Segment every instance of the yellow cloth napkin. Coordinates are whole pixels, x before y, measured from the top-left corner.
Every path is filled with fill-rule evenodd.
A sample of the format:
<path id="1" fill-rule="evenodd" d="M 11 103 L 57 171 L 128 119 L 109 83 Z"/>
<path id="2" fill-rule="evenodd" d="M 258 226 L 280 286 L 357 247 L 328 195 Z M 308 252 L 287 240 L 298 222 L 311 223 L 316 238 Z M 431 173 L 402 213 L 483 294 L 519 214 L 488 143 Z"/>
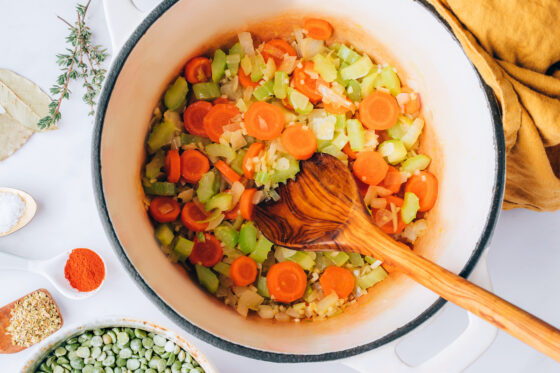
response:
<path id="1" fill-rule="evenodd" d="M 504 200 L 504 209 L 523 207 L 539 211 L 560 209 L 560 0 L 428 0 L 449 24 L 468 55 L 486 82 L 493 90 L 501 105 L 506 147 L 506 186 Z"/>

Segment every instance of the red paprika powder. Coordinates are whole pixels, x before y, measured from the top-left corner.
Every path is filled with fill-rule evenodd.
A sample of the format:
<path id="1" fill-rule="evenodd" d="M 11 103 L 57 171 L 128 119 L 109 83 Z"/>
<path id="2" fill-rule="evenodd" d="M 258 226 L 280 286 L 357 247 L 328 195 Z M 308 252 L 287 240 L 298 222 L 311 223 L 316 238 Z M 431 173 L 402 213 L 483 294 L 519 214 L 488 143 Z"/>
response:
<path id="1" fill-rule="evenodd" d="M 100 286 L 104 279 L 105 275 L 105 267 L 102 258 L 91 250 L 83 248 L 73 249 L 66 263 L 64 271 L 65 277 L 70 283 L 72 287 L 82 292 L 88 292 L 94 290 Z"/>

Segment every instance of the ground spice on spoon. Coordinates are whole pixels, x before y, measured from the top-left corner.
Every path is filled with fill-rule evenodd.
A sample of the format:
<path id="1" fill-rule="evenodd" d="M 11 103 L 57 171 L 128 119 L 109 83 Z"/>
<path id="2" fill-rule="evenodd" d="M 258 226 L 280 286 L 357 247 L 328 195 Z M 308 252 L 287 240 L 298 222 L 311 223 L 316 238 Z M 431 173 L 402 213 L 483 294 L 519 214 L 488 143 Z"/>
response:
<path id="1" fill-rule="evenodd" d="M 71 252 L 64 269 L 66 279 L 70 282 L 71 286 L 81 292 L 88 292 L 97 289 L 102 283 L 105 277 L 105 266 L 101 257 L 91 250 L 83 248 L 73 249 Z"/>

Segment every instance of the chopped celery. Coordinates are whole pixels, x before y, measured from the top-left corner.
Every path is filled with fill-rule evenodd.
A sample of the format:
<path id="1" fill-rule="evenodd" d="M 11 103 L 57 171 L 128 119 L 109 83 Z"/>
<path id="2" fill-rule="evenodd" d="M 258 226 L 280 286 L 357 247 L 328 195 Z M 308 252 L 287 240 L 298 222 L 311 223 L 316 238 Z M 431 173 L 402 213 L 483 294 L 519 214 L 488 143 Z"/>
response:
<path id="1" fill-rule="evenodd" d="M 173 231 L 168 224 L 160 224 L 155 230 L 155 235 L 160 244 L 164 246 L 170 246 L 174 238 L 174 234 Z"/>
<path id="2" fill-rule="evenodd" d="M 188 84 L 186 80 L 180 75 L 174 82 L 166 91 L 164 95 L 164 103 L 166 107 L 170 110 L 175 110 L 182 106 L 186 100 L 186 98 L 188 91 Z"/>
<path id="3" fill-rule="evenodd" d="M 348 138 L 345 133 L 344 131 L 335 131 L 335 135 L 331 141 L 331 143 L 339 149 L 342 149 L 348 142 Z"/>
<path id="4" fill-rule="evenodd" d="M 242 169 L 243 162 L 245 155 L 247 151 L 243 149 L 237 152 L 235 157 L 233 161 L 230 163 L 230 167 L 236 172 L 241 175 L 243 175 L 243 167 Z"/>
<path id="5" fill-rule="evenodd" d="M 287 260 L 294 262 L 298 264 L 305 270 L 311 270 L 315 264 L 315 262 L 308 252 L 298 251 L 295 254 L 288 257 Z"/>
<path id="6" fill-rule="evenodd" d="M 370 256 L 365 256 L 364 258 L 367 263 L 369 264 L 373 264 L 378 260 Z"/>
<path id="7" fill-rule="evenodd" d="M 348 119 L 346 122 L 347 130 L 350 146 L 353 151 L 362 151 L 365 145 L 365 132 L 363 127 L 360 121 L 356 119 Z"/>
<path id="8" fill-rule="evenodd" d="M 226 66 L 226 54 L 221 49 L 217 49 L 214 53 L 214 56 L 211 65 L 212 77 L 212 81 L 216 83 L 220 81 L 224 75 Z"/>
<path id="9" fill-rule="evenodd" d="M 338 299 L 336 292 L 332 292 L 332 293 L 326 296 L 318 302 L 317 303 L 317 312 L 318 312 L 320 316 L 322 316 L 328 312 L 329 308 L 333 307 L 336 303 Z"/>
<path id="10" fill-rule="evenodd" d="M 335 117 L 336 117 L 335 130 L 337 131 L 341 131 L 345 129 L 346 127 L 346 118 L 345 114 L 336 114 Z"/>
<path id="11" fill-rule="evenodd" d="M 157 177 L 160 173 L 162 168 L 165 164 L 165 160 L 166 156 L 164 150 L 159 150 L 154 156 L 149 163 L 146 164 L 145 169 L 145 175 L 148 179 L 152 179 Z"/>
<path id="12" fill-rule="evenodd" d="M 367 76 L 363 77 L 363 78 L 360 84 L 361 97 L 364 98 L 366 97 L 373 92 L 378 73 L 374 68 L 374 71 L 370 72 Z"/>
<path id="13" fill-rule="evenodd" d="M 264 59 L 261 54 L 256 54 L 253 58 L 252 63 L 252 67 L 250 77 L 252 82 L 257 82 L 261 79 L 263 78 L 266 65 L 264 61 Z"/>
<path id="14" fill-rule="evenodd" d="M 224 158 L 228 163 L 234 160 L 235 156 L 236 156 L 235 152 L 229 145 L 223 144 L 211 143 L 205 146 L 205 151 L 209 157 L 214 157 L 216 158 L 220 157 Z"/>
<path id="15" fill-rule="evenodd" d="M 240 62 L 241 60 L 240 55 L 236 54 L 231 54 L 227 56 L 226 57 L 226 62 L 227 68 L 230 72 L 232 76 L 233 76 L 237 75 L 239 68 Z"/>
<path id="16" fill-rule="evenodd" d="M 397 123 L 387 130 L 388 135 L 392 138 L 395 139 L 400 139 L 407 133 L 411 126 L 413 122 L 414 121 L 410 118 L 406 116 L 399 116 L 397 122 Z"/>
<path id="17" fill-rule="evenodd" d="M 414 193 L 410 192 L 405 192 L 403 204 L 401 210 L 401 215 L 403 222 L 407 224 L 413 221 L 416 217 L 416 215 L 419 209 L 419 199 Z"/>
<path id="18" fill-rule="evenodd" d="M 199 283 L 206 288 L 209 292 L 213 294 L 217 291 L 219 284 L 219 280 L 215 273 L 210 269 L 199 264 L 196 264 L 195 267 L 196 272 Z"/>
<path id="19" fill-rule="evenodd" d="M 229 50 L 229 55 L 234 55 L 236 54 L 240 56 L 240 58 L 242 58 L 244 57 L 244 53 L 243 48 L 242 48 L 240 43 L 238 42 L 237 41 Z"/>
<path id="20" fill-rule="evenodd" d="M 234 260 L 239 257 L 244 255 L 241 251 L 236 249 L 237 248 L 230 248 L 226 246 L 223 247 L 223 252 L 225 256 Z"/>
<path id="21" fill-rule="evenodd" d="M 207 138 L 201 136 L 193 135 L 186 133 L 181 133 L 181 145 L 185 145 L 193 143 L 199 145 L 197 144 L 202 144 L 203 146 L 209 144 L 211 141 Z"/>
<path id="22" fill-rule="evenodd" d="M 400 168 L 400 171 L 412 173 L 423 170 L 427 168 L 431 161 L 429 156 L 422 154 L 417 155 L 407 159 L 403 162 Z"/>
<path id="23" fill-rule="evenodd" d="M 221 96 L 221 92 L 219 87 L 217 83 L 213 82 L 204 82 L 202 83 L 197 83 L 192 86 L 195 97 L 198 100 L 205 100 L 210 101 L 215 99 Z"/>
<path id="24" fill-rule="evenodd" d="M 282 71 L 277 71 L 276 73 L 275 71 L 274 81 L 273 92 L 277 99 L 282 99 L 286 98 L 287 94 L 287 89 L 289 84 L 289 80 L 288 75 L 286 72 Z"/>
<path id="25" fill-rule="evenodd" d="M 375 86 L 376 88 L 380 87 L 384 87 L 389 89 L 390 93 L 395 96 L 399 94 L 401 86 L 400 81 L 397 75 L 392 66 L 385 66 L 382 70 L 378 75 L 375 82 Z"/>
<path id="26" fill-rule="evenodd" d="M 337 79 L 336 80 L 340 85 L 345 86 L 348 84 L 348 80 L 343 79 L 341 75 L 341 70 L 350 65 L 344 62 L 340 65 L 337 75 Z"/>
<path id="27" fill-rule="evenodd" d="M 348 158 L 349 157 L 336 146 L 331 143 L 330 143 L 320 148 L 320 152 L 332 155 L 347 164 Z"/>
<path id="28" fill-rule="evenodd" d="M 368 273 L 364 275 L 359 277 L 357 284 L 362 289 L 367 289 L 379 282 L 383 280 L 387 277 L 387 272 L 380 265 Z"/>
<path id="29" fill-rule="evenodd" d="M 253 92 L 253 95 L 257 101 L 264 101 L 271 98 L 273 96 L 274 82 L 273 80 L 269 80 L 265 83 L 255 88 Z M 271 60 L 273 59 L 268 59 Z"/>
<path id="30" fill-rule="evenodd" d="M 351 64 L 357 61 L 361 56 L 356 52 L 350 48 L 342 44 L 341 44 L 339 48 L 337 53 L 338 57 L 348 64 Z"/>
<path id="31" fill-rule="evenodd" d="M 143 186 L 145 193 L 151 195 L 168 196 L 172 196 L 176 194 L 175 187 L 174 183 L 165 182 L 161 182 L 157 181 L 157 182 L 145 184 Z"/>
<path id="32" fill-rule="evenodd" d="M 318 140 L 332 140 L 334 136 L 335 130 L 336 121 L 336 117 L 332 115 L 327 115 L 325 116 L 317 117 L 311 121 L 310 125 L 314 131 L 315 135 Z"/>
<path id="33" fill-rule="evenodd" d="M 325 252 L 324 255 L 330 259 L 335 265 L 340 267 L 341 266 L 345 264 L 350 258 L 350 257 L 347 253 L 340 251 L 335 251 L 331 252 Z"/>
<path id="34" fill-rule="evenodd" d="M 215 265 L 214 265 L 212 269 L 217 272 L 227 277 L 230 277 L 230 265 L 223 262 L 219 262 Z"/>
<path id="35" fill-rule="evenodd" d="M 337 71 L 333 62 L 330 58 L 322 54 L 317 54 L 311 59 L 314 63 L 313 69 L 322 77 L 325 81 L 330 82 L 334 81 L 337 77 Z"/>
<path id="36" fill-rule="evenodd" d="M 258 263 L 263 263 L 266 259 L 271 249 L 273 244 L 261 234 L 261 235 L 258 239 L 255 249 L 251 252 L 250 257 L 256 261 Z"/>
<path id="37" fill-rule="evenodd" d="M 370 58 L 366 54 L 356 61 L 348 66 L 343 68 L 340 70 L 341 78 L 344 80 L 357 79 L 366 76 L 371 70 L 374 66 Z"/>
<path id="38" fill-rule="evenodd" d="M 350 100 L 354 102 L 358 102 L 361 101 L 361 87 L 357 80 L 353 79 L 352 79 L 348 81 L 348 83 L 346 89 L 347 94 Z"/>
<path id="39" fill-rule="evenodd" d="M 254 179 L 257 186 L 260 186 L 268 183 L 271 179 L 272 174 L 268 172 L 261 170 L 255 174 Z"/>
<path id="40" fill-rule="evenodd" d="M 378 150 L 381 155 L 392 165 L 398 164 L 403 161 L 406 157 L 407 151 L 402 141 L 395 139 L 385 141 L 379 145 Z"/>
<path id="41" fill-rule="evenodd" d="M 269 58 L 265 65 L 265 67 L 263 71 L 263 79 L 267 81 L 268 81 L 272 80 L 276 71 L 276 67 L 274 58 Z"/>
<path id="42" fill-rule="evenodd" d="M 226 211 L 230 210 L 233 206 L 232 205 L 232 200 L 233 196 L 229 193 L 222 193 L 217 194 L 213 196 L 205 203 L 205 207 L 206 211 L 211 211 L 216 209 L 220 211 Z"/>
<path id="43" fill-rule="evenodd" d="M 281 183 L 285 182 L 295 177 L 300 170 L 299 163 L 297 159 L 289 158 L 289 164 L 288 168 L 280 170 L 281 169 L 276 169 L 272 172 L 270 180 L 272 184 Z"/>
<path id="44" fill-rule="evenodd" d="M 416 118 L 412 123 L 412 124 L 408 130 L 401 139 L 408 151 L 413 148 L 422 132 L 424 125 L 424 121 L 420 118 Z"/>
<path id="45" fill-rule="evenodd" d="M 302 93 L 292 88 L 288 88 L 288 92 L 289 102 L 296 112 L 300 114 L 308 114 L 313 110 L 313 106 L 310 102 L 308 97 Z"/>
<path id="46" fill-rule="evenodd" d="M 246 222 L 241 228 L 239 236 L 239 247 L 241 251 L 245 254 L 249 254 L 255 249 L 257 241 L 257 234 L 258 230 L 252 222 Z"/>
<path id="47" fill-rule="evenodd" d="M 365 263 L 364 264 L 364 260 L 362 257 L 359 253 L 349 253 L 349 258 L 350 264 L 354 267 L 362 267 Z"/>
<path id="48" fill-rule="evenodd" d="M 179 260 L 179 261 L 183 261 L 187 259 L 190 255 L 192 251 L 194 244 L 194 242 L 185 238 L 182 236 L 178 235 L 175 239 L 173 246 L 173 251 L 177 256 Z"/>
<path id="49" fill-rule="evenodd" d="M 163 115 L 163 120 L 166 121 L 172 122 L 175 126 L 178 131 L 182 131 L 184 128 L 184 121 L 182 117 L 177 111 L 167 110 L 166 110 Z"/>
<path id="50" fill-rule="evenodd" d="M 257 290 L 258 294 L 266 298 L 270 298 L 270 295 L 268 290 L 266 277 L 262 276 L 259 276 L 257 283 Z"/>
<path id="51" fill-rule="evenodd" d="M 201 203 L 205 203 L 214 195 L 218 192 L 219 186 L 219 181 L 217 176 L 215 172 L 210 171 L 205 174 L 201 178 L 198 183 L 198 187 L 196 193 L 198 198 Z"/>
<path id="52" fill-rule="evenodd" d="M 231 248 L 236 248 L 239 238 L 239 232 L 230 225 L 226 223 L 224 223 L 214 229 L 214 234 L 218 240 L 220 240 L 226 247 Z"/>
<path id="53" fill-rule="evenodd" d="M 253 64 L 250 56 L 249 55 L 245 55 L 241 60 L 241 68 L 242 68 L 244 73 L 247 75 L 251 74 L 252 70 L 252 66 Z"/>
<path id="54" fill-rule="evenodd" d="M 172 122 L 168 121 L 164 121 L 155 125 L 152 129 L 148 137 L 147 143 L 148 149 L 150 154 L 154 153 L 163 146 L 170 143 L 173 137 L 176 130 L 175 126 Z"/>

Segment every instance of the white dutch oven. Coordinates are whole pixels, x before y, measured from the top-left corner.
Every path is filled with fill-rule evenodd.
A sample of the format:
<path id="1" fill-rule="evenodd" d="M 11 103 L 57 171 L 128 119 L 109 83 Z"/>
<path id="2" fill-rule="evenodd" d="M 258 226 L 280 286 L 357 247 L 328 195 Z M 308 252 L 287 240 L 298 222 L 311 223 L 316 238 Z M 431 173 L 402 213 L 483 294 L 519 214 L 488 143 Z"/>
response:
<path id="1" fill-rule="evenodd" d="M 467 366 L 490 344 L 496 329 L 472 316 L 467 330 L 451 345 L 435 357 L 418 367 L 408 367 L 398 358 L 394 349 L 399 339 L 432 317 L 445 303 L 438 296 L 402 276 L 394 274 L 343 314 L 327 321 L 307 323 L 276 323 L 255 318 L 244 319 L 199 288 L 180 267 L 170 263 L 161 252 L 153 236 L 153 229 L 144 210 L 140 174 L 145 155 L 144 144 L 152 111 L 165 88 L 179 72 L 187 60 L 208 47 L 230 41 L 238 30 L 248 29 L 265 38 L 290 28 L 295 16 L 318 15 L 333 22 L 338 37 L 352 42 L 378 59 L 398 66 L 400 72 L 421 93 L 427 125 L 423 148 L 434 159 L 431 169 L 441 181 L 438 201 L 429 218 L 430 231 L 414 248 L 417 252 L 462 276 L 469 275 L 481 257 L 488 242 L 500 208 L 504 181 L 504 145 L 497 111 L 491 95 L 448 28 L 424 2 L 408 0 L 226 0 L 166 0 L 154 9 L 133 32 L 115 58 L 101 97 L 97 116 L 93 158 L 95 185 L 99 207 L 106 229 L 123 264 L 150 298 L 170 317 L 189 332 L 221 348 L 254 358 L 282 362 L 304 362 L 348 358 L 345 363 L 364 371 L 384 369 L 388 371 L 458 371 Z M 105 0 L 105 7 L 115 45 L 120 46 L 129 29 L 144 18 L 128 0 Z"/>

